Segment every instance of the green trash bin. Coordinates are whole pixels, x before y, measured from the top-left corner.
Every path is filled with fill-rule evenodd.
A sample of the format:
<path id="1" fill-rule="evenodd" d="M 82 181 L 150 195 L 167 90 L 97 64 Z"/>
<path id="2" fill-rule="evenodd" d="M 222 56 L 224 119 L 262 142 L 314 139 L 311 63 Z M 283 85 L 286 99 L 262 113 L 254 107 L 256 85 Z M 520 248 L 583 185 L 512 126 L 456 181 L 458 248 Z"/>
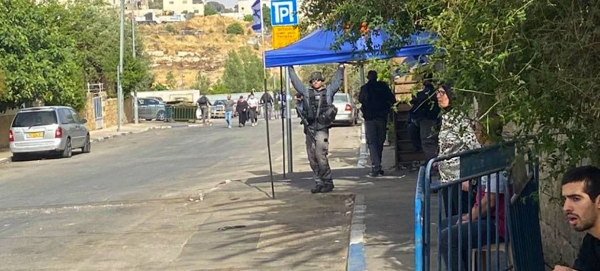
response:
<path id="1" fill-rule="evenodd" d="M 169 122 L 173 121 L 173 106 L 171 105 L 165 105 L 165 122 Z"/>
<path id="2" fill-rule="evenodd" d="M 181 122 L 181 121 L 186 122 L 196 121 L 196 106 L 189 106 L 181 105 L 179 106 L 175 106 L 173 109 L 173 117 L 174 121 Z"/>

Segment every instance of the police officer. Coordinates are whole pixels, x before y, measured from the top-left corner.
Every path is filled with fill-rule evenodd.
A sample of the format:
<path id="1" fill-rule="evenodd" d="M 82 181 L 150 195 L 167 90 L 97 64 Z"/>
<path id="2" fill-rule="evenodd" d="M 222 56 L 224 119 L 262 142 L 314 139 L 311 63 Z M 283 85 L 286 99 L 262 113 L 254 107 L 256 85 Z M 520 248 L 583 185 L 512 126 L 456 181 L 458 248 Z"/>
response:
<path id="1" fill-rule="evenodd" d="M 337 109 L 333 105 L 333 97 L 343 83 L 344 69 L 344 65 L 340 64 L 335 76 L 327 87 L 324 86 L 324 78 L 320 72 L 313 72 L 310 77 L 310 86 L 308 87 L 303 83 L 297 75 L 293 67 L 289 67 L 289 73 L 292 84 L 299 94 L 298 102 L 302 102 L 302 106 L 298 107 L 304 127 L 304 131 L 306 138 L 306 146 L 309 163 L 314 174 L 314 179 L 317 185 L 310 191 L 313 193 L 326 193 L 332 191 L 334 187 L 331 171 L 328 160 L 329 134 L 329 129 L 337 113 Z"/>

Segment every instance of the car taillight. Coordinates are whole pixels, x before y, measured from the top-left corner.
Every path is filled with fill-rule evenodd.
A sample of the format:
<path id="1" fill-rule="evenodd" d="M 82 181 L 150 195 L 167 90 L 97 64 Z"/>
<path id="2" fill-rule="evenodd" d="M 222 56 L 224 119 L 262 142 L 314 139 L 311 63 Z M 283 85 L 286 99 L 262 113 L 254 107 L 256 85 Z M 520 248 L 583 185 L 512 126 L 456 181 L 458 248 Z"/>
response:
<path id="1" fill-rule="evenodd" d="M 346 103 L 345 110 L 346 111 L 351 111 L 352 109 L 351 105 L 347 104 Z"/>
<path id="2" fill-rule="evenodd" d="M 12 131 L 10 129 L 9 132 L 9 137 L 8 135 L 9 139 L 9 142 L 14 142 L 14 135 Z"/>
<path id="3" fill-rule="evenodd" d="M 55 138 L 62 138 L 62 128 L 60 127 L 58 127 L 55 132 Z"/>

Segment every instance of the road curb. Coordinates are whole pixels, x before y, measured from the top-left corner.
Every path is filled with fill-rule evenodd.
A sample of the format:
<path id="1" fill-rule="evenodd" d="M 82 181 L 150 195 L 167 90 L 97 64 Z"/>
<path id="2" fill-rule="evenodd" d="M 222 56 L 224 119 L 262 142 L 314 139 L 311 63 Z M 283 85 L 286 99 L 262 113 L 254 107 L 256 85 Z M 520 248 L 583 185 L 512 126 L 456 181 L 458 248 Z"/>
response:
<path id="1" fill-rule="evenodd" d="M 5 164 L 11 162 L 11 158 L 10 157 L 8 158 L 0 158 L 0 164 Z"/>
<path id="2" fill-rule="evenodd" d="M 365 219 L 366 208 L 364 195 L 358 193 L 355 197 L 355 202 L 352 217 L 348 250 L 347 264 L 346 269 L 348 271 L 366 271 L 366 265 L 364 233 L 366 228 Z"/>

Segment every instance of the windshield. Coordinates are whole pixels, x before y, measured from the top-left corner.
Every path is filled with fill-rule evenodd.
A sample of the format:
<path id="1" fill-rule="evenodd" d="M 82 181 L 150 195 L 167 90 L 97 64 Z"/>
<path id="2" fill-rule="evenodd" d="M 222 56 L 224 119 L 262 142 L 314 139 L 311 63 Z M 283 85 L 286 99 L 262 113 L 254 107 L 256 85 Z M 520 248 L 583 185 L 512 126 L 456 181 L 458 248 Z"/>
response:
<path id="1" fill-rule="evenodd" d="M 343 95 L 335 95 L 334 98 L 334 102 L 348 102 L 348 96 L 345 94 L 341 94 Z"/>
<path id="2" fill-rule="evenodd" d="M 224 100 L 219 100 L 215 101 L 214 105 L 216 106 L 219 105 L 223 105 L 225 103 Z"/>
<path id="3" fill-rule="evenodd" d="M 56 116 L 55 111 L 32 111 L 30 112 L 22 112 L 18 113 L 13 122 L 12 127 L 22 127 L 41 126 L 57 124 L 57 120 Z"/>

